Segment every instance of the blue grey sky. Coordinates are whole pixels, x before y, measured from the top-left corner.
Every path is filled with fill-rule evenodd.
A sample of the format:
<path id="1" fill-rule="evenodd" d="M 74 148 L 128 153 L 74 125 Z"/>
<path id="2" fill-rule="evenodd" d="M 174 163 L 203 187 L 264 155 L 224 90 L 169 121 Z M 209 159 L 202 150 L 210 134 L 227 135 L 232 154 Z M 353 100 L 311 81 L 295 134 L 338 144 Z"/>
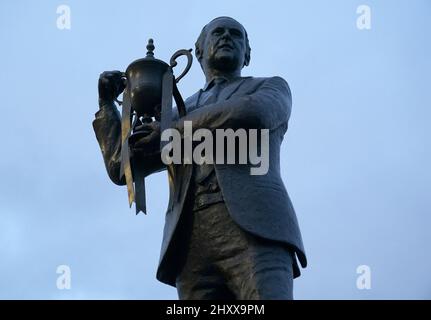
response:
<path id="1" fill-rule="evenodd" d="M 155 280 L 168 194 L 167 177 L 165 171 L 147 178 L 148 215 L 135 216 L 133 210 L 128 208 L 126 188 L 112 185 L 107 176 L 91 124 L 97 109 L 97 78 L 103 70 L 124 70 L 130 62 L 145 55 L 146 39 L 154 37 L 157 57 L 166 61 L 176 49 L 192 48 L 203 25 L 221 14 L 234 17 L 247 28 L 252 49 L 251 63 L 242 74 L 257 76 L 282 76 L 289 82 L 293 95 L 293 109 L 281 156 L 282 177 L 296 209 L 310 265 L 295 282 L 295 299 L 431 299 L 431 232 L 430 160 L 431 78 L 431 2 L 427 0 L 402 1 L 320 0 L 240 1 L 224 0 L 208 3 L 201 1 L 13 1 L 0 1 L 0 76 L 3 149 L 0 160 L 0 299 L 177 299 L 176 290 Z M 183 96 L 189 96 L 204 85 L 203 75 L 197 61 L 179 86 Z M 371 30 L 360 30 L 356 27 L 357 7 L 364 4 L 371 7 Z M 71 266 L 71 290 L 57 290 L 57 265 Z M 71 30 L 59 30 L 56 25 L 58 5 L 71 6 Z M 368 265 L 371 270 L 371 290 L 359 290 L 356 285 L 358 265 Z"/>

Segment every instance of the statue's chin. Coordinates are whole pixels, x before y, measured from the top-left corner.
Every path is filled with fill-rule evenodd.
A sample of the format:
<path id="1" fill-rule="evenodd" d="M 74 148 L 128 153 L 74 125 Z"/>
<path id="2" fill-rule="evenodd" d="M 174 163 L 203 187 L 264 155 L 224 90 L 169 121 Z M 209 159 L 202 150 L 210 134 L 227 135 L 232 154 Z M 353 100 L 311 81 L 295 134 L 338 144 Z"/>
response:
<path id="1" fill-rule="evenodd" d="M 216 57 L 210 61 L 210 67 L 217 70 L 222 71 L 230 72 L 235 71 L 238 67 L 239 60 L 235 57 L 233 57 L 230 55 L 221 55 Z"/>

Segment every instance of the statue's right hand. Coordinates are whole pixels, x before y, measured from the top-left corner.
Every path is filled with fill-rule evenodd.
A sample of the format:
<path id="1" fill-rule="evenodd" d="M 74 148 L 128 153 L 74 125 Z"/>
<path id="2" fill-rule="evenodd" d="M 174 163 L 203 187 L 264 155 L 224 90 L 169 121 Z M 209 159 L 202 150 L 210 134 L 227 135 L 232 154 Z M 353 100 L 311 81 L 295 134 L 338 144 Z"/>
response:
<path id="1" fill-rule="evenodd" d="M 99 100 L 102 101 L 112 102 L 122 93 L 126 86 L 125 74 L 120 71 L 106 71 L 102 73 L 101 72 L 98 83 Z"/>

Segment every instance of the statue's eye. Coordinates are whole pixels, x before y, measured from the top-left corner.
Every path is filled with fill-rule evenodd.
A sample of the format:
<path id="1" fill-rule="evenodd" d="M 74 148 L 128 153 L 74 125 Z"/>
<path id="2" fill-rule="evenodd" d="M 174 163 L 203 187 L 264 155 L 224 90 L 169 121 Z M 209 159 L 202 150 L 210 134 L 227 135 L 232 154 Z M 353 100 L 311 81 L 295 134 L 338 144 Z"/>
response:
<path id="1" fill-rule="evenodd" d="M 242 35 L 241 31 L 237 30 L 238 29 L 233 29 L 232 31 L 231 29 L 231 34 L 236 37 L 242 37 Z"/>
<path id="2" fill-rule="evenodd" d="M 216 29 L 211 33 L 216 36 L 217 36 L 222 34 L 223 32 L 223 30 L 218 28 Z"/>

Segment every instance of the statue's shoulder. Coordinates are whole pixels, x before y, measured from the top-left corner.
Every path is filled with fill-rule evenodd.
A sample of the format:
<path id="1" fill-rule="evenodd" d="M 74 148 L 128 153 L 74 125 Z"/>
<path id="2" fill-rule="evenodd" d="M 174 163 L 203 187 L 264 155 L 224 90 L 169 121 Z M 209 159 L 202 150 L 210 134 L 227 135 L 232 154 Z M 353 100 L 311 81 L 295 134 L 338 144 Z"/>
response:
<path id="1" fill-rule="evenodd" d="M 186 107 L 190 107 L 196 105 L 196 103 L 198 99 L 200 91 L 198 91 L 192 95 L 185 100 L 185 103 Z"/>
<path id="2" fill-rule="evenodd" d="M 253 90 L 259 90 L 260 88 L 267 87 L 269 86 L 279 90 L 289 92 L 290 94 L 290 89 L 288 84 L 286 80 L 283 78 L 279 76 L 274 76 L 270 77 L 244 77 L 244 84 L 246 88 L 250 88 Z"/>
<path id="3" fill-rule="evenodd" d="M 270 77 L 245 77 L 246 81 L 250 82 L 251 83 L 261 84 L 266 83 L 271 83 L 276 84 L 287 85 L 287 82 L 283 77 L 279 76 L 272 76 Z"/>

